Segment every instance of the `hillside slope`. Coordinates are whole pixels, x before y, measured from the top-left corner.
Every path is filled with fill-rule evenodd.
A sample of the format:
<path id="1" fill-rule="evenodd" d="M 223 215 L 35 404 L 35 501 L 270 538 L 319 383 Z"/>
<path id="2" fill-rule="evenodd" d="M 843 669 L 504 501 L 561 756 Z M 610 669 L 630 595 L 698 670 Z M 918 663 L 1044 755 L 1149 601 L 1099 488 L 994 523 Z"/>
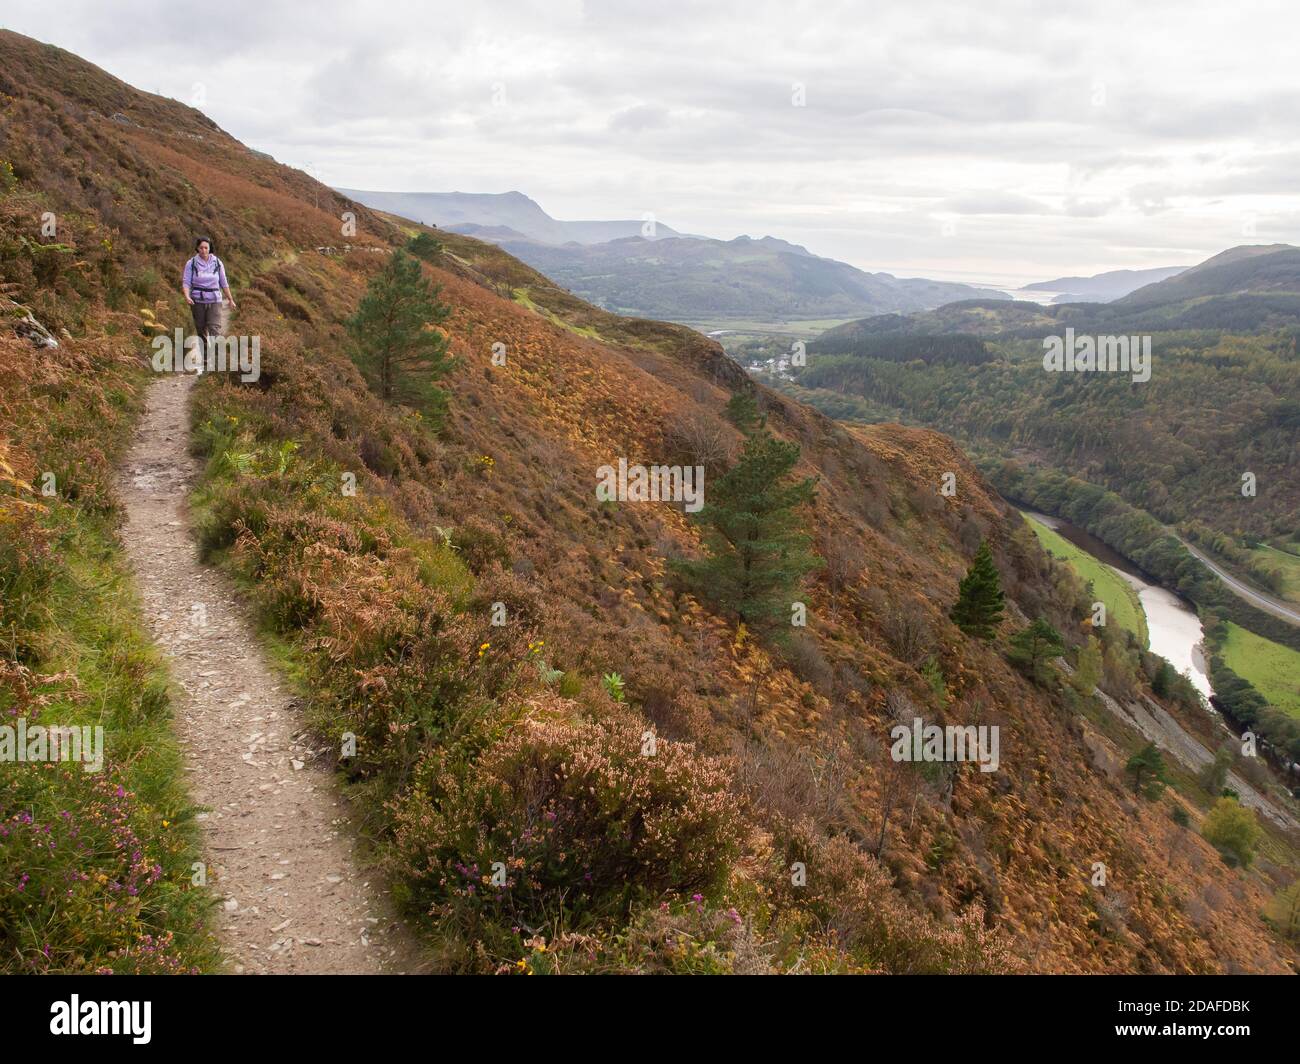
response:
<path id="1" fill-rule="evenodd" d="M 1159 802 L 1134 797 L 1121 768 L 1140 740 L 1060 682 L 1033 683 L 1007 662 L 1002 644 L 964 637 L 946 616 L 980 540 L 988 538 L 1011 605 L 1000 636 L 1044 616 L 1077 644 L 1090 601 L 945 436 L 890 424 L 852 430 L 750 382 L 715 344 L 685 327 L 618 317 L 584 303 L 497 247 L 451 233 L 423 267 L 452 311 L 443 328 L 459 361 L 443 430 L 372 394 L 350 359 L 344 323 L 389 253 L 417 232 L 252 153 L 190 108 L 133 90 L 72 55 L 5 32 L 0 40 L 0 157 L 13 168 L 0 205 L 0 285 L 77 355 L 63 364 L 6 327 L 0 357 L 24 370 L 0 411 L 9 464 L 28 485 L 50 464 L 53 442 L 30 429 L 106 359 L 132 361 L 116 384 L 138 410 L 150 337 L 185 321 L 172 281 L 198 229 L 214 236 L 241 303 L 230 330 L 261 338 L 261 377 L 247 385 L 210 374 L 195 386 L 192 447 L 208 464 L 195 504 L 205 555 L 240 578 L 299 680 L 324 747 L 354 735 L 358 752 L 340 765 L 398 898 L 446 971 L 1286 971 L 1295 958 L 1259 917 L 1295 857 L 1290 841 L 1270 834 L 1266 860 L 1250 871 L 1227 868 L 1207 842 L 1171 819 L 1171 804 L 1198 818 L 1210 801 L 1189 779 Z M 674 504 L 597 502 L 597 468 L 619 460 L 726 466 L 743 443 L 723 412 L 735 393 L 752 390 L 775 434 L 801 447 L 798 472 L 818 477 L 817 498 L 804 517 L 824 567 L 805 584 L 808 624 L 781 646 L 763 643 L 711 609 L 669 569 L 669 558 L 700 554 L 699 528 Z M 901 764 L 888 757 L 890 726 L 916 718 L 1001 728 L 1001 766 Z M 1150 667 L 1118 634 L 1103 629 L 1112 693 L 1135 695 Z M 58 248 L 34 240 L 43 210 L 59 216 Z M 84 506 L 74 467 L 54 508 Z M 102 429 L 88 400 L 76 431 L 89 439 Z M 356 233 L 341 237 L 343 213 L 355 213 Z"/>
<path id="2" fill-rule="evenodd" d="M 1282 244 L 1269 245 L 1244 245 L 1226 250 L 1174 276 L 1140 288 L 1123 297 L 1122 303 L 1132 306 L 1177 302 L 1195 298 L 1241 294 L 1300 293 L 1300 248 Z"/>

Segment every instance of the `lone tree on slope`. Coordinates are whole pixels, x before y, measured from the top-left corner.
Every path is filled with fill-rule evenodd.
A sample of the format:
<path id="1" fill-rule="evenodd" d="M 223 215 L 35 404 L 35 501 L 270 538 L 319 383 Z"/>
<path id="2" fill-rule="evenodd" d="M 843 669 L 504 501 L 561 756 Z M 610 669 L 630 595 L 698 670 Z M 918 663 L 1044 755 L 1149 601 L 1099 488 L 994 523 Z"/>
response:
<path id="1" fill-rule="evenodd" d="M 964 633 L 988 640 L 992 638 L 1003 613 L 1005 596 L 1001 589 L 998 573 L 987 541 L 982 541 L 968 572 L 959 585 L 958 598 L 949 616 Z"/>
<path id="2" fill-rule="evenodd" d="M 706 558 L 677 564 L 700 594 L 732 614 L 751 629 L 771 629 L 790 616 L 793 591 L 802 577 L 822 563 L 809 549 L 811 538 L 804 530 L 797 509 L 815 498 L 814 477 L 791 483 L 788 479 L 801 453 L 796 443 L 781 441 L 762 428 L 748 437 L 739 462 L 716 481 L 696 519 L 705 527 Z"/>
<path id="3" fill-rule="evenodd" d="M 402 402 L 420 409 L 436 426 L 441 420 L 446 410 L 446 393 L 435 384 L 452 369 L 456 361 L 448 355 L 448 339 L 434 327 L 448 317 L 451 308 L 437 300 L 439 288 L 425 278 L 419 261 L 398 249 L 371 280 L 355 314 L 345 323 L 353 342 L 353 358 L 372 390 L 387 402 Z"/>

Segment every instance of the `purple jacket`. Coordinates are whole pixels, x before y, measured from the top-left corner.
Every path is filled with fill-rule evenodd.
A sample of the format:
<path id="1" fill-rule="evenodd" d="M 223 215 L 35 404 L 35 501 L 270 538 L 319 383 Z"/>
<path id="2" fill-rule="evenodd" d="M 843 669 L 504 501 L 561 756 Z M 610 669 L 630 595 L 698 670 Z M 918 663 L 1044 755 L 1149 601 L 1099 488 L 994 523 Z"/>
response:
<path id="1" fill-rule="evenodd" d="M 183 270 L 182 284 L 189 287 L 192 300 L 199 302 L 218 302 L 221 298 L 221 290 L 229 287 L 223 264 L 215 254 L 210 254 L 206 263 L 196 253 L 186 264 Z"/>

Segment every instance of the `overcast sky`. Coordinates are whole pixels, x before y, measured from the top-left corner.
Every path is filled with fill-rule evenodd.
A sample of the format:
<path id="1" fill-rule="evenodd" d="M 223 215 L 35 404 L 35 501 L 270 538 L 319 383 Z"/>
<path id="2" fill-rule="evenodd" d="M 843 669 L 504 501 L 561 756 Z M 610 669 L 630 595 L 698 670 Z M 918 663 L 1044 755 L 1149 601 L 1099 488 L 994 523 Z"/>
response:
<path id="1" fill-rule="evenodd" d="M 833 3 L 525 0 L 441 2 L 218 0 L 214 5 L 102 0 L 4 0 L 0 24 L 78 53 L 138 87 L 194 103 L 235 137 L 338 186 L 406 191 L 525 192 L 556 218 L 642 218 L 647 212 L 679 230 L 721 237 L 773 234 L 865 269 L 1009 284 L 1114 268 L 1190 264 L 1237 243 L 1300 242 L 1300 9 L 1293 1 L 1219 3 L 1087 0 L 1061 5 L 1039 1 Z"/>

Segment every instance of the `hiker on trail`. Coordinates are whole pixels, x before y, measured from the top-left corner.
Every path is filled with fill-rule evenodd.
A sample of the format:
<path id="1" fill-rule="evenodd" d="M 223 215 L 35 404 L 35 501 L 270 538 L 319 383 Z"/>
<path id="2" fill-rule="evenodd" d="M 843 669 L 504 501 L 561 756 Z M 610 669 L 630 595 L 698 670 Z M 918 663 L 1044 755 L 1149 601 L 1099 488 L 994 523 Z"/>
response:
<path id="1" fill-rule="evenodd" d="M 232 308 L 237 305 L 231 292 L 222 262 L 213 252 L 210 238 L 200 237 L 196 242 L 196 254 L 187 261 L 183 270 L 182 289 L 186 302 L 191 305 L 196 334 L 205 338 L 223 335 L 223 291 Z"/>

